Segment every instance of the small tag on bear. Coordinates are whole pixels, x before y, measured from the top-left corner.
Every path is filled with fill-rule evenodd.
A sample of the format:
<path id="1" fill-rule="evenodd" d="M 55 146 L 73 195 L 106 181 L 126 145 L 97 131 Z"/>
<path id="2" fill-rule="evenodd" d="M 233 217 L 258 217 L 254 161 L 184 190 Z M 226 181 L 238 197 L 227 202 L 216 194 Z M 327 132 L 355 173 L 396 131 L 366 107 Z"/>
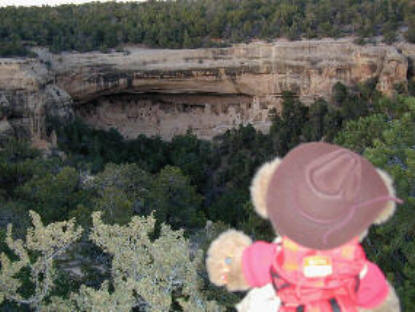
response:
<path id="1" fill-rule="evenodd" d="M 303 273 L 305 277 L 312 278 L 319 278 L 328 276 L 332 274 L 333 273 L 332 262 L 330 258 L 326 256 L 318 255 L 314 256 L 312 256 L 304 258 L 303 265 Z"/>

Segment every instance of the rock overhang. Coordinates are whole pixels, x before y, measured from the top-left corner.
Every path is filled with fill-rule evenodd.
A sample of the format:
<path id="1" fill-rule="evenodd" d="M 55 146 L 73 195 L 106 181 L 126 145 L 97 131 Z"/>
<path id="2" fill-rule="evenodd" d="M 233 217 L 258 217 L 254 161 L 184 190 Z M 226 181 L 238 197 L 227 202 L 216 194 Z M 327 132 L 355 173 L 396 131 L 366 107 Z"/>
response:
<path id="1" fill-rule="evenodd" d="M 279 108 L 281 94 L 285 91 L 294 91 L 303 102 L 310 103 L 319 97 L 330 99 L 333 85 L 339 81 L 347 85 L 352 85 L 376 77 L 378 81 L 377 88 L 385 94 L 391 94 L 395 84 L 406 82 L 408 67 L 408 56 L 403 54 L 395 47 L 384 45 L 370 46 L 357 46 L 349 40 L 312 40 L 310 41 L 240 44 L 227 48 L 184 50 L 163 50 L 126 47 L 126 51 L 106 54 L 94 52 L 86 53 L 63 53 L 55 56 L 44 50 L 39 52 L 39 59 L 7 60 L 0 60 L 0 92 L 11 102 L 15 103 L 13 97 L 19 96 L 19 104 L 23 109 L 30 125 L 39 125 L 28 130 L 34 135 L 44 135 L 44 115 L 49 113 L 60 116 L 72 116 L 74 110 L 97 100 L 102 102 L 105 97 L 125 98 L 124 94 L 135 94 L 138 100 L 144 94 L 154 94 L 153 100 L 159 101 L 161 97 L 172 97 L 171 103 L 177 107 L 177 100 L 186 96 L 198 101 L 205 98 L 205 107 L 208 113 L 217 96 L 227 98 L 225 105 L 233 105 L 238 114 L 225 128 L 233 126 L 235 120 L 244 123 L 251 123 L 264 131 L 270 123 L 269 111 Z M 228 117 L 223 117 L 217 126 L 221 128 L 221 122 Z M 249 106 L 246 102 L 247 97 L 250 101 Z M 187 118 L 195 118 L 189 114 Z M 184 128 L 179 131 L 186 132 Z"/>

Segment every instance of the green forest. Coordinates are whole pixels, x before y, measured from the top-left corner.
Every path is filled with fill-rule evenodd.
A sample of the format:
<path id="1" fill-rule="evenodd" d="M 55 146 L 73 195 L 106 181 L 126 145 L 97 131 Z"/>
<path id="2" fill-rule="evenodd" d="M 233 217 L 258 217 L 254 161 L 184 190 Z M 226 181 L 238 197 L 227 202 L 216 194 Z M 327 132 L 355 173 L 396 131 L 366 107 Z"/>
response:
<path id="1" fill-rule="evenodd" d="M 281 113 L 275 116 L 269 133 L 262 133 L 250 125 L 240 126 L 208 141 L 199 139 L 190 131 L 167 142 L 158 137 L 141 136 L 127 141 L 114 129 L 104 131 L 91 128 L 79 119 L 66 123 L 51 119 L 47 121 L 47 132 L 57 134 L 57 146 L 47 153 L 33 148 L 28 142 L 11 138 L 0 143 L 0 311 L 97 311 L 172 312 L 235 311 L 233 306 L 243 298 L 244 293 L 230 293 L 209 283 L 204 261 L 209 243 L 226 229 L 235 228 L 246 233 L 254 240 L 274 240 L 275 234 L 270 223 L 257 216 L 251 203 L 249 189 L 254 174 L 263 163 L 284 155 L 302 142 L 321 141 L 334 143 L 352 149 L 389 173 L 394 179 L 398 197 L 405 200 L 388 223 L 371 229 L 363 244 L 368 258 L 380 266 L 397 291 L 403 311 L 412 311 L 415 300 L 415 121 L 415 81 L 412 76 L 407 85 L 398 85 L 392 97 L 385 97 L 376 90 L 376 78 L 349 88 L 339 82 L 333 87 L 331 100 L 319 99 L 307 106 L 291 92 L 284 92 Z M 382 36 L 383 42 L 392 43 L 404 36 L 405 40 L 415 43 L 415 6 L 412 0 L 151 0 L 144 2 L 92 2 L 88 4 L 34 7 L 0 7 L 0 57 L 37 57 L 32 48 L 37 46 L 48 47 L 53 54 L 65 51 L 122 51 L 127 44 L 138 44 L 146 47 L 174 49 L 229 46 L 234 43 L 247 43 L 258 39 L 268 41 L 282 38 L 290 40 L 353 36 L 357 44 L 376 43 L 375 37 Z"/>
<path id="2" fill-rule="evenodd" d="M 268 134 L 263 134 L 249 125 L 230 130 L 211 141 L 200 140 L 190 132 L 166 142 L 157 137 L 140 136 L 127 142 L 116 130 L 104 131 L 92 129 L 78 120 L 66 125 L 50 120 L 49 131 L 57 131 L 59 149 L 46 156 L 30 147 L 28 143 L 11 139 L 0 149 L 0 303 L 0 311 L 233 311 L 232 306 L 242 298 L 243 294 L 231 294 L 209 283 L 203 261 L 209 242 L 225 229 L 233 227 L 243 231 L 255 239 L 272 240 L 275 235 L 268 222 L 256 216 L 249 198 L 249 186 L 255 172 L 261 164 L 278 156 L 282 157 L 292 148 L 303 142 L 324 140 L 347 147 L 365 156 L 376 166 L 385 170 L 394 178 L 398 196 L 404 200 L 391 220 L 384 225 L 372 228 L 363 245 L 369 259 L 379 264 L 397 290 L 404 311 L 410 311 L 415 298 L 415 220 L 414 216 L 415 202 L 415 96 L 398 92 L 391 98 L 383 97 L 375 88 L 375 80 L 348 89 L 340 83 L 334 85 L 332 101 L 318 100 L 308 107 L 287 91 L 284 95 L 282 113 L 276 116 Z"/>
<path id="3" fill-rule="evenodd" d="M 398 39 L 399 29 L 404 29 L 406 39 L 411 42 L 415 42 L 415 6 L 412 0 L 228 0 L 171 0 L 163 1 L 151 0 L 143 3 L 131 2 L 123 3 L 109 2 L 105 3 L 93 2 L 82 5 L 63 5 L 56 7 L 0 7 L 0 56 L 36 56 L 29 50 L 31 46 L 48 46 L 52 52 L 100 50 L 106 52 L 113 48 L 122 50 L 122 44 L 143 44 L 148 47 L 167 48 L 189 48 L 226 46 L 233 43 L 248 42 L 254 39 L 271 40 L 278 38 L 287 38 L 291 40 L 303 38 L 340 37 L 355 35 L 358 43 L 370 42 L 372 37 L 382 35 L 385 42 L 390 43 Z"/>

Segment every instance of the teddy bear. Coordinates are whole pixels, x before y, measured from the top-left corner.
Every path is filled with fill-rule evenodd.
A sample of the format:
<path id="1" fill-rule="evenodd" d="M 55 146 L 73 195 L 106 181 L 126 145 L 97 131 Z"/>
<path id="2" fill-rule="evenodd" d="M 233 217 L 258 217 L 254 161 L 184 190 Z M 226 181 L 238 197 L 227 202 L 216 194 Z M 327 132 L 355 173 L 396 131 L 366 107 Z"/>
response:
<path id="1" fill-rule="evenodd" d="M 218 286 L 225 286 L 228 291 L 251 291 L 237 307 L 238 311 L 325 312 L 361 312 L 365 311 L 388 312 L 400 312 L 399 300 L 393 288 L 377 265 L 367 260 L 360 243 L 366 235 L 370 226 L 384 223 L 395 213 L 396 204 L 402 201 L 396 197 L 391 178 L 383 171 L 376 168 L 365 158 L 343 147 L 323 142 L 313 142 L 299 145 L 288 153 L 283 159 L 277 158 L 261 167 L 255 175 L 250 190 L 255 211 L 262 217 L 269 220 L 278 236 L 275 242 L 254 242 L 244 233 L 234 230 L 225 231 L 211 244 L 207 252 L 206 265 L 210 281 Z"/>

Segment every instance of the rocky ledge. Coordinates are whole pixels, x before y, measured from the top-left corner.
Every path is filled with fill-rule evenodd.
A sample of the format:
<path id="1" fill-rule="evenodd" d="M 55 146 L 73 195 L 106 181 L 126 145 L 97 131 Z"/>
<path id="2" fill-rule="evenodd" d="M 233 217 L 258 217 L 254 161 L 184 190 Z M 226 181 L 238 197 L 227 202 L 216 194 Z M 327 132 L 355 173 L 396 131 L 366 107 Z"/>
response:
<path id="1" fill-rule="evenodd" d="M 43 49 L 35 50 L 40 56 L 36 59 L 0 59 L 0 134 L 47 139 L 46 122 L 50 117 L 68 121 L 76 114 L 95 127 L 107 129 L 116 127 L 126 138 L 133 138 L 139 134 L 158 135 L 168 140 L 175 134 L 185 133 L 189 127 L 200 137 L 209 139 L 239 124 L 251 123 L 259 129 L 266 131 L 269 127 L 272 114 L 280 108 L 282 91 L 292 91 L 307 104 L 320 97 L 330 98 L 333 85 L 339 81 L 347 85 L 352 85 L 376 77 L 378 81 L 377 89 L 386 94 L 392 94 L 395 83 L 407 83 L 408 61 L 414 58 L 415 45 L 406 44 L 399 46 L 375 45 L 358 46 L 345 39 L 332 40 L 239 44 L 229 48 L 182 50 L 161 50 L 132 47 L 127 47 L 124 52 L 110 53 L 64 53 L 56 56 Z"/>

